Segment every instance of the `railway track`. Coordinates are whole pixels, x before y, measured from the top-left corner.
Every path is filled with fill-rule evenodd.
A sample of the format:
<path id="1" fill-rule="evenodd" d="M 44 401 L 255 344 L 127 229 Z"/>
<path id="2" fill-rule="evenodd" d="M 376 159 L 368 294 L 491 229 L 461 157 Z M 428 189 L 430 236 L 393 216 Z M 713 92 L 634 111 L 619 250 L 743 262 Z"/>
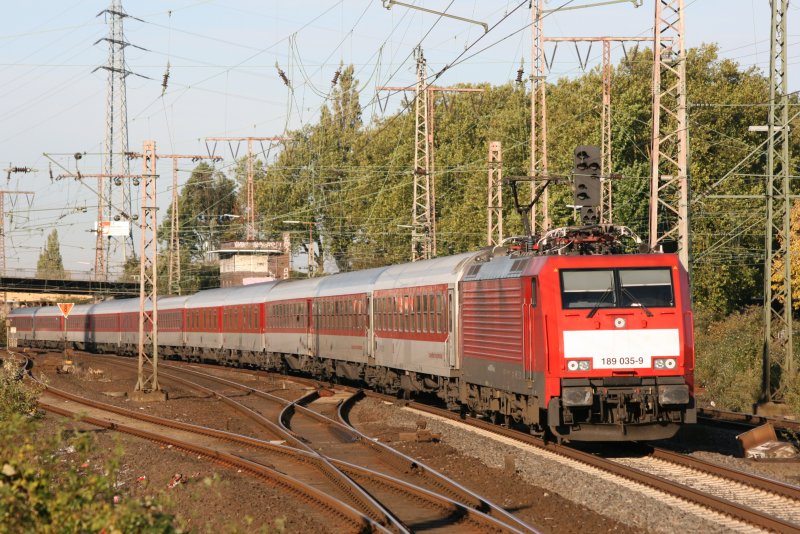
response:
<path id="1" fill-rule="evenodd" d="M 607 458 L 569 447 L 547 442 L 519 431 L 498 426 L 479 419 L 461 419 L 458 415 L 443 409 L 415 402 L 403 402 L 407 406 L 419 411 L 539 449 L 596 469 L 600 471 L 694 504 L 752 526 L 776 532 L 797 532 L 800 528 L 800 488 L 734 470 L 662 449 L 654 449 L 644 455 L 626 458 Z M 351 397 L 347 403 L 328 403 L 339 406 L 339 427 L 328 424 L 327 429 L 314 429 L 320 417 L 330 419 L 331 407 L 318 402 L 320 398 L 312 395 L 296 401 L 282 400 L 284 407 L 279 420 L 291 421 L 297 413 L 303 413 L 303 418 L 317 421 L 300 424 L 284 424 L 296 439 L 305 442 L 322 442 L 322 448 L 332 447 L 331 436 L 338 437 L 340 441 L 376 447 L 379 443 L 349 425 L 347 415 L 357 401 L 357 397 Z M 256 396 L 271 395 L 235 382 L 214 376 L 214 379 L 238 387 Z M 355 465 L 341 460 L 345 472 L 355 480 L 364 475 L 358 472 Z M 317 388 L 331 386 L 312 379 L 292 377 L 293 381 Z M 396 398 L 367 391 L 364 395 L 396 403 Z M 336 385 L 338 389 L 357 393 L 358 389 Z"/>
<path id="2" fill-rule="evenodd" d="M 516 441 L 645 486 L 762 529 L 778 532 L 797 532 L 800 528 L 800 488 L 726 468 L 660 449 L 655 451 L 649 460 L 629 463 L 588 453 L 575 448 L 548 442 L 516 430 L 498 426 L 485 421 L 471 418 L 462 419 L 457 415 L 442 409 L 410 401 L 407 406 L 416 410 L 489 433 Z M 753 506 L 759 497 L 778 504 L 779 510 L 772 510 L 768 506 Z M 737 487 L 736 491 L 726 491 L 724 495 L 717 493 L 720 487 Z M 386 400 L 385 396 L 369 392 L 367 395 Z M 685 474 L 692 474 L 691 481 L 680 479 Z M 666 476 L 670 470 L 674 472 L 674 476 Z M 654 467 L 646 469 L 646 462 Z M 705 478 L 708 484 L 699 483 Z"/>
<path id="3" fill-rule="evenodd" d="M 238 469 L 265 482 L 271 486 L 287 492 L 334 523 L 345 532 L 393 532 L 348 504 L 341 498 L 334 497 L 331 488 L 321 488 L 317 476 L 315 485 L 303 482 L 301 478 L 315 479 L 315 474 L 310 471 L 315 458 L 303 458 L 294 450 L 280 450 L 278 446 L 238 435 L 159 418 L 126 410 L 47 387 L 45 400 L 39 400 L 39 406 L 46 411 L 96 426 L 132 435 L 198 455 L 225 466 Z M 281 472 L 263 458 L 259 460 L 243 457 L 239 451 L 233 453 L 229 449 L 230 443 L 238 443 L 251 448 L 267 450 L 284 459 L 280 464 Z M 286 458 L 293 458 L 294 469 L 287 463 Z M 304 468 L 306 476 L 298 472 Z"/>
<path id="4" fill-rule="evenodd" d="M 381 442 L 368 437 L 348 424 L 346 419 L 348 411 L 360 397 L 361 392 L 348 392 L 330 397 L 320 397 L 318 391 L 314 391 L 286 408 L 281 420 L 308 441 L 324 447 L 327 455 L 346 460 L 357 457 L 359 465 L 365 465 L 394 477 L 413 478 L 414 483 L 482 512 L 511 527 L 523 532 L 534 531 L 531 527 L 503 509 L 419 461 Z M 305 409 L 294 410 L 294 406 Z"/>
<path id="5" fill-rule="evenodd" d="M 283 405 L 277 418 L 285 435 L 291 436 L 295 444 L 324 456 L 351 478 L 367 489 L 368 493 L 387 508 L 412 531 L 417 526 L 442 524 L 446 528 L 458 524 L 460 528 L 469 528 L 486 531 L 536 532 L 531 526 L 519 520 L 501 508 L 422 464 L 385 445 L 376 445 L 370 440 L 362 440 L 358 433 L 330 417 L 306 406 L 320 399 L 317 390 L 296 401 L 291 401 L 237 382 L 179 366 L 162 364 L 162 369 L 178 370 L 237 389 L 250 397 L 248 404 L 252 405 L 255 398 Z"/>
<path id="6" fill-rule="evenodd" d="M 182 366 L 162 364 L 160 377 L 215 397 L 268 432 L 274 438 L 285 441 L 286 447 L 255 438 L 209 429 L 200 431 L 253 448 L 266 449 L 273 453 L 278 450 L 282 459 L 298 462 L 289 451 L 301 451 L 299 462 L 305 469 L 310 461 L 318 472 L 310 477 L 304 470 L 290 472 L 309 484 L 314 484 L 321 472 L 336 488 L 325 488 L 331 494 L 345 497 L 352 505 L 373 520 L 397 532 L 411 532 L 421 529 L 430 530 L 437 526 L 444 529 L 456 527 L 465 532 L 536 532 L 533 528 L 517 520 L 495 505 L 463 490 L 460 495 L 419 486 L 408 480 L 417 478 L 417 472 L 410 468 L 414 461 L 406 458 L 409 469 L 387 474 L 362 466 L 363 454 L 347 454 L 331 457 L 312 447 L 308 438 L 300 436 L 286 425 L 282 427 L 261 413 L 265 411 L 288 423 L 296 411 L 324 426 L 330 426 L 332 433 L 346 433 L 352 442 L 355 434 L 339 423 L 287 399 L 223 378 Z M 237 398 L 197 383 L 198 378 L 236 391 Z M 119 414 L 151 417 L 108 405 L 103 406 Z M 158 420 L 158 424 L 185 429 L 186 424 L 167 420 Z M 126 367 L 133 367 L 127 361 L 104 359 Z M 192 375 L 192 381 L 176 375 L 175 373 Z M 285 465 L 274 459 L 267 459 L 275 465 Z M 247 398 L 247 405 L 239 402 Z M 493 512 L 494 517 L 483 511 Z"/>

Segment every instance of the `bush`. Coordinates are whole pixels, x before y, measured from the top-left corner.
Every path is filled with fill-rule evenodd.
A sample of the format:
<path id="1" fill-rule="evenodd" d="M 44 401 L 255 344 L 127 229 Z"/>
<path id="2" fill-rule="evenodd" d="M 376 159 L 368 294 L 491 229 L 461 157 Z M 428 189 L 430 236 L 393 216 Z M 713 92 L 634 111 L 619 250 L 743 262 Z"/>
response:
<path id="1" fill-rule="evenodd" d="M 70 435 L 60 431 L 53 435 L 45 436 L 39 429 L 40 422 L 30 415 L 35 408 L 35 392 L 28 390 L 21 380 L 16 379 L 14 371 L 4 368 L 0 373 L 0 523 L 2 532 L 33 532 L 44 533 L 77 532 L 102 532 L 106 533 L 139 532 L 161 533 L 174 532 L 172 517 L 166 514 L 153 502 L 129 502 L 115 503 L 115 484 L 121 452 L 117 451 L 106 465 L 92 469 L 86 461 L 94 442 L 93 437 L 86 433 Z"/>
<path id="2" fill-rule="evenodd" d="M 708 400 L 713 401 L 718 408 L 739 411 L 751 411 L 760 394 L 762 371 L 761 357 L 763 340 L 763 325 L 762 308 L 752 307 L 718 320 L 703 311 L 698 311 L 695 322 L 696 358 L 696 380 L 698 385 L 706 388 Z"/>

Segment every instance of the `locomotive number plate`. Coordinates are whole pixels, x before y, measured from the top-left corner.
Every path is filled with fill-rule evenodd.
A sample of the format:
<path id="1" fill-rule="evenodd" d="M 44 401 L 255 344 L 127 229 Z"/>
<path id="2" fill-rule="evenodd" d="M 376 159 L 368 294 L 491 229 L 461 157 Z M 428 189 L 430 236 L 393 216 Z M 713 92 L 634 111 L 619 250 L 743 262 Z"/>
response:
<path id="1" fill-rule="evenodd" d="M 593 368 L 598 369 L 613 369 L 650 367 L 651 365 L 650 357 L 640 356 L 595 356 L 593 359 Z"/>

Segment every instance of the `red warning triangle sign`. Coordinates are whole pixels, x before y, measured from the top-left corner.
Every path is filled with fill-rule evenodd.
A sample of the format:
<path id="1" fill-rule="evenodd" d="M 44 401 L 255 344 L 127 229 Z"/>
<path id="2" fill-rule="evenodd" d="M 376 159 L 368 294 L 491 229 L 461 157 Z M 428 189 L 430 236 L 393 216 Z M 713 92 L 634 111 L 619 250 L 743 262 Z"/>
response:
<path id="1" fill-rule="evenodd" d="M 74 306 L 74 303 L 57 303 L 58 306 L 64 318 L 67 318 Z"/>

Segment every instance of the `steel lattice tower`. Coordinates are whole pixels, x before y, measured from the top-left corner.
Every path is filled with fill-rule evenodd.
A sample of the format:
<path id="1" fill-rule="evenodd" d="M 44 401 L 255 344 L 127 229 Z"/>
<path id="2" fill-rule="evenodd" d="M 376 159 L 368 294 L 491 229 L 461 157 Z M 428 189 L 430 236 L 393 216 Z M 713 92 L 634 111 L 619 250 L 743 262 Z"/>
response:
<path id="1" fill-rule="evenodd" d="M 612 169 L 612 85 L 613 67 L 611 63 L 611 40 L 602 40 L 602 107 L 601 120 L 602 124 L 601 155 L 601 192 L 600 223 L 611 223 L 613 219 L 613 190 L 611 177 Z"/>
<path id="2" fill-rule="evenodd" d="M 131 73 L 126 67 L 124 49 L 131 44 L 124 40 L 123 21 L 128 15 L 124 12 L 120 0 L 112 0 L 110 6 L 97 15 L 106 15 L 108 26 L 108 36 L 99 41 L 106 41 L 108 45 L 107 64 L 97 68 L 107 70 L 106 111 L 106 123 L 104 141 L 103 174 L 129 175 L 129 161 L 125 155 L 128 151 L 128 140 L 126 78 Z M 98 222 L 116 217 L 130 221 L 132 210 L 130 182 L 126 180 L 115 182 L 108 178 L 98 178 Z M 107 276 L 108 264 L 107 251 L 102 233 L 98 231 L 96 246 L 95 271 L 97 279 L 103 279 Z M 134 250 L 132 234 L 120 240 L 124 259 Z M 116 196 L 120 213 L 113 213 L 112 207 Z M 109 180 L 107 191 L 105 181 Z M 114 194 L 116 186 L 118 193 Z"/>
<path id="3" fill-rule="evenodd" d="M 160 388 L 158 380 L 158 310 L 157 227 L 157 167 L 156 145 L 154 141 L 145 141 L 142 153 L 143 165 L 141 191 L 141 210 L 140 293 L 138 355 L 138 377 L 135 391 L 146 393 L 159 392 Z"/>
<path id="4" fill-rule="evenodd" d="M 531 56 L 532 66 L 531 109 L 531 148 L 530 175 L 536 177 L 548 174 L 547 137 L 546 102 L 546 81 L 543 30 L 543 0 L 533 0 L 531 5 L 532 27 L 532 52 Z M 550 225 L 548 206 L 549 202 L 549 195 L 546 188 L 541 198 L 541 230 L 547 230 Z M 530 212 L 532 233 L 537 234 L 537 206 L 533 206 Z M 531 185 L 531 201 L 535 196 L 535 180 Z"/>
<path id="5" fill-rule="evenodd" d="M 503 209 L 502 186 L 502 145 L 500 141 L 490 141 L 488 153 L 488 180 L 487 213 L 487 243 L 489 246 L 498 245 L 503 241 Z"/>
<path id="6" fill-rule="evenodd" d="M 429 122 L 429 93 L 426 80 L 426 62 L 420 47 L 416 49 L 417 73 L 415 108 L 416 115 L 415 130 L 415 144 L 413 178 L 412 235 L 412 261 L 433 258 L 432 235 L 433 230 L 432 221 L 430 151 Z"/>
<path id="7" fill-rule="evenodd" d="M 689 192 L 688 159 L 688 138 L 686 108 L 686 57 L 684 43 L 684 0 L 656 0 L 655 7 L 653 75 L 652 79 L 653 111 L 649 229 L 649 242 L 651 249 L 656 250 L 667 240 L 675 240 L 678 245 L 678 253 L 683 265 L 689 269 L 689 224 L 688 201 Z"/>
<path id="8" fill-rule="evenodd" d="M 764 280 L 765 308 L 765 338 L 764 342 L 762 400 L 771 401 L 781 396 L 781 390 L 774 391 L 770 373 L 776 352 L 783 352 L 782 373 L 783 382 L 794 374 L 792 318 L 792 293 L 790 241 L 791 232 L 790 219 L 791 214 L 788 106 L 788 83 L 787 68 L 788 46 L 786 42 L 787 30 L 788 0 L 771 0 L 770 94 L 769 99 L 767 169 L 767 201 Z"/>

